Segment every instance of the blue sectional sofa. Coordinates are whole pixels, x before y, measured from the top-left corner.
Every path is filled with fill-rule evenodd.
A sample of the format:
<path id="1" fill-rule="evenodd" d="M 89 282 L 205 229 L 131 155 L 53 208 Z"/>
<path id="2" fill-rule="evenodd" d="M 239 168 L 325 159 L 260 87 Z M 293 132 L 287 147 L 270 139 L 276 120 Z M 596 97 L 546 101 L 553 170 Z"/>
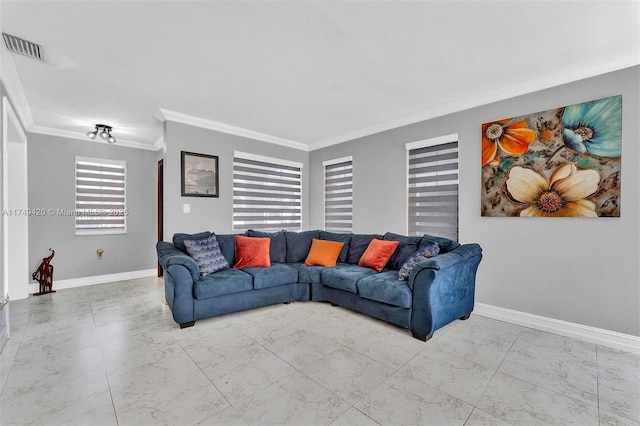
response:
<path id="1" fill-rule="evenodd" d="M 300 232 L 281 231 L 274 233 L 248 231 L 245 236 L 271 238 L 270 249 L 271 267 L 234 269 L 230 268 L 202 277 L 198 265 L 186 252 L 184 240 L 207 238 L 212 233 L 174 234 L 173 243 L 159 241 L 156 246 L 159 262 L 163 269 L 166 300 L 172 311 L 174 320 L 183 328 L 193 325 L 197 320 L 268 305 L 293 301 L 323 301 L 348 308 L 410 330 L 415 338 L 427 341 L 437 329 L 455 320 L 468 318 L 474 307 L 475 282 L 476 272 L 482 257 L 482 250 L 478 244 L 459 244 L 454 241 L 428 235 L 412 237 L 389 233 L 383 235 L 367 234 L 340 234 L 316 230 Z M 344 242 L 335 267 L 304 266 L 313 238 Z M 373 238 L 400 242 L 382 272 L 358 265 L 359 260 Z M 417 263 L 410 273 L 408 280 L 398 280 L 398 269 L 410 255 L 419 249 L 433 243 L 439 243 L 440 254 Z M 231 266 L 235 264 L 234 234 L 215 234 L 222 253 Z"/>

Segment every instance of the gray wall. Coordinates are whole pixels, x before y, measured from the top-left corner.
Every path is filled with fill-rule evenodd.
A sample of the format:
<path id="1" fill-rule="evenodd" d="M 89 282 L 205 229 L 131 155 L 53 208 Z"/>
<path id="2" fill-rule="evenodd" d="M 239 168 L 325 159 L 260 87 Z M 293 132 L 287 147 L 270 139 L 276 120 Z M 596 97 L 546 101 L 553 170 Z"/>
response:
<path id="1" fill-rule="evenodd" d="M 164 239 L 170 241 L 174 233 L 179 232 L 193 233 L 208 230 L 220 233 L 231 233 L 233 220 L 232 213 L 233 202 L 232 193 L 233 159 L 234 151 L 238 151 L 303 163 L 302 200 L 302 213 L 303 229 L 308 228 L 308 180 L 307 175 L 309 167 L 308 152 L 188 125 L 174 122 L 165 122 L 165 136 L 166 150 L 164 162 Z M 180 185 L 181 151 L 185 151 L 219 156 L 219 183 L 220 191 L 219 198 L 182 197 Z M 189 204 L 191 213 L 183 213 L 183 204 Z"/>
<path id="2" fill-rule="evenodd" d="M 4 210 L 4 196 L 3 192 L 4 188 L 3 179 L 4 179 L 2 145 L 3 125 L 4 105 L 2 101 L 3 97 L 7 96 L 4 85 L 0 79 L 0 211 Z M 4 281 L 4 268 L 3 239 L 3 228 L 2 221 L 3 219 L 0 215 L 0 281 Z M 3 291 L 1 292 L 0 297 L 3 302 L 7 289 L 7 283 L 3 283 L 0 287 Z M 4 315 L 0 315 L 0 331 L 3 325 Z"/>
<path id="3" fill-rule="evenodd" d="M 48 247 L 54 248 L 56 255 L 52 262 L 55 268 L 54 280 L 60 280 L 152 269 L 156 267 L 155 243 L 156 239 L 156 186 L 157 152 L 119 146 L 32 133 L 28 133 L 28 150 L 29 208 L 58 208 L 74 210 L 75 206 L 75 155 L 127 161 L 127 235 L 76 236 L 73 216 L 31 216 L 29 220 L 29 262 L 31 270 L 35 270 L 43 258 L 49 254 Z M 104 251 L 104 260 L 96 260 L 96 251 L 101 247 Z"/>
<path id="4" fill-rule="evenodd" d="M 310 228 L 320 228 L 323 223 L 322 188 L 322 160 L 353 155 L 354 181 L 354 232 L 406 232 L 406 160 L 405 143 L 454 133 L 459 134 L 460 158 L 460 242 L 479 242 L 484 250 L 484 258 L 478 271 L 476 296 L 478 302 L 637 336 L 640 335 L 640 272 L 639 219 L 640 177 L 637 164 L 640 158 L 639 97 L 640 67 L 631 68 L 422 122 L 310 152 Z M 623 141 L 621 197 L 621 217 L 592 219 L 494 218 L 480 216 L 481 163 L 480 158 L 481 124 L 488 121 L 540 111 L 619 94 L 623 94 Z"/>

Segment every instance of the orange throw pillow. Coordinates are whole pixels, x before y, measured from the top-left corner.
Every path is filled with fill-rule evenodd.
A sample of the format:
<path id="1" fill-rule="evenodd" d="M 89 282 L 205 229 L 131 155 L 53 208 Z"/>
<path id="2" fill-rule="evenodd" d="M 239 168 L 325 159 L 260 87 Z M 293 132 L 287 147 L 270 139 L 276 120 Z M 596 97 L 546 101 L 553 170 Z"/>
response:
<path id="1" fill-rule="evenodd" d="M 237 269 L 247 267 L 271 267 L 270 256 L 270 238 L 256 238 L 240 236 L 234 236 L 235 248 L 235 255 L 236 261 L 232 268 Z"/>
<path id="2" fill-rule="evenodd" d="M 305 261 L 304 265 L 309 266 L 320 266 L 333 267 L 336 265 L 339 254 L 344 244 L 343 242 L 339 242 L 326 240 L 322 240 L 313 238 L 311 248 Z"/>
<path id="3" fill-rule="evenodd" d="M 381 272 L 393 254 L 399 244 L 399 241 L 381 240 L 374 238 L 370 243 L 361 258 L 358 264 L 360 266 L 372 268 L 378 272 Z"/>

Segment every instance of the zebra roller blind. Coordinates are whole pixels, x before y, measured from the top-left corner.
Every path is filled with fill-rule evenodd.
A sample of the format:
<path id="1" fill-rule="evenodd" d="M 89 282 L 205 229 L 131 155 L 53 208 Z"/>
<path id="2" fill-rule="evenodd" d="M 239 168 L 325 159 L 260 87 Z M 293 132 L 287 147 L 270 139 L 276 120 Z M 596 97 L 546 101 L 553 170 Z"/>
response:
<path id="1" fill-rule="evenodd" d="M 234 154 L 233 173 L 233 231 L 244 231 L 249 229 L 264 230 L 278 230 L 282 229 L 295 230 L 301 230 L 301 201 L 302 191 L 301 178 L 302 164 L 237 152 Z"/>
<path id="2" fill-rule="evenodd" d="M 458 148 L 457 135 L 451 135 L 455 137 L 455 141 L 440 143 L 425 143 L 426 146 L 415 146 L 420 143 L 408 144 L 408 234 L 413 235 L 429 234 L 447 238 L 458 241 Z"/>
<path id="3" fill-rule="evenodd" d="M 353 224 L 352 217 L 353 195 L 353 179 L 352 156 L 339 159 L 323 162 L 325 174 L 325 230 L 333 232 L 352 232 Z"/>
<path id="4" fill-rule="evenodd" d="M 121 161 L 82 157 L 76 157 L 75 162 L 75 231 L 76 235 L 117 234 L 125 234 L 127 213 L 126 206 L 126 162 Z"/>

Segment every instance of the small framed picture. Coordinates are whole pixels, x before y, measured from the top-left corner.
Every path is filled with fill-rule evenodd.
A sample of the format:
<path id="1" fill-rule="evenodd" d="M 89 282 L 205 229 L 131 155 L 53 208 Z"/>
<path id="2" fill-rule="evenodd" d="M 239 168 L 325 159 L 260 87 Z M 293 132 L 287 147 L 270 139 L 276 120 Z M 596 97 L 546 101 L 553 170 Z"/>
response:
<path id="1" fill-rule="evenodd" d="M 206 197 L 219 197 L 218 161 L 218 156 L 194 153 L 181 151 L 181 196 Z"/>

